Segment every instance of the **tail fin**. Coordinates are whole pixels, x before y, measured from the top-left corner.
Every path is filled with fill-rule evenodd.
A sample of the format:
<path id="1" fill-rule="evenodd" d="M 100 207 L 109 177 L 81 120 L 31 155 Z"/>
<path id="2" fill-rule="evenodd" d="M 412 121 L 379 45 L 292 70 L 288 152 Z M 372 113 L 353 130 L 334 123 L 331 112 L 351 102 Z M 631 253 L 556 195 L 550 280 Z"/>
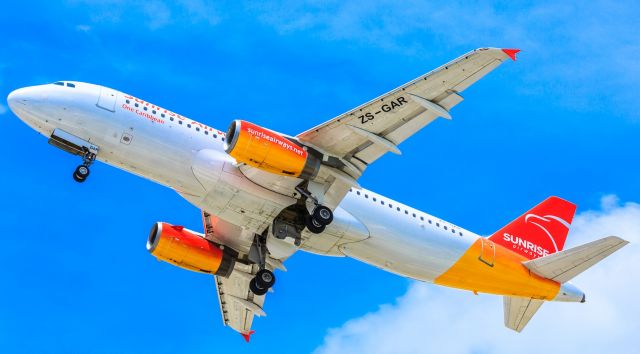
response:
<path id="1" fill-rule="evenodd" d="M 560 198 L 552 196 L 547 199 L 493 234 L 489 239 L 495 243 L 503 246 L 529 259 L 533 259 L 557 252 L 563 249 L 570 225 L 576 210 L 576 205 Z"/>

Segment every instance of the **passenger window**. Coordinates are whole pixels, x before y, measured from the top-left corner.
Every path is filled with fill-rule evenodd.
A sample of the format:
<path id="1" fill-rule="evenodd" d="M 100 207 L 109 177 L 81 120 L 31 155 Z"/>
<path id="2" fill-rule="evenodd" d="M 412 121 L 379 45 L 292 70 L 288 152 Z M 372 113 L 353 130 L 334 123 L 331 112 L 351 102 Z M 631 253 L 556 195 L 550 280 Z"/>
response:
<path id="1" fill-rule="evenodd" d="M 374 196 L 372 199 L 375 203 L 376 199 Z"/>
<path id="2" fill-rule="evenodd" d="M 436 226 L 439 227 L 440 227 L 439 223 L 436 223 Z"/>
<path id="3" fill-rule="evenodd" d="M 217 139 L 217 134 L 214 134 L 213 137 Z"/>
<path id="4" fill-rule="evenodd" d="M 162 118 L 165 118 L 165 114 L 163 112 L 161 115 Z M 171 117 L 170 120 L 173 121 L 173 117 Z"/>
<path id="5" fill-rule="evenodd" d="M 398 210 L 396 211 L 400 211 L 401 210 L 400 207 L 395 208 Z"/>
<path id="6" fill-rule="evenodd" d="M 224 142 L 225 140 L 225 138 L 223 136 L 221 140 Z"/>
<path id="7" fill-rule="evenodd" d="M 210 134 L 209 133 L 209 132 L 205 130 L 204 133 L 206 135 Z"/>
<path id="8" fill-rule="evenodd" d="M 391 207 L 392 209 L 393 205 L 389 203 L 388 205 L 390 209 Z"/>
<path id="9" fill-rule="evenodd" d="M 71 83 L 67 83 L 66 86 L 68 87 L 75 88 L 75 84 Z"/>
<path id="10" fill-rule="evenodd" d="M 416 215 L 414 212 L 412 215 L 415 219 Z"/>
<path id="11" fill-rule="evenodd" d="M 423 221 L 424 221 L 424 217 L 422 216 L 420 216 L 420 220 Z"/>
<path id="12" fill-rule="evenodd" d="M 384 201 L 381 200 L 381 205 L 385 205 Z"/>
<path id="13" fill-rule="evenodd" d="M 54 85 L 64 86 L 64 83 L 62 82 L 55 82 Z"/>
<path id="14" fill-rule="evenodd" d="M 139 107 L 139 104 L 137 103 L 133 104 L 136 106 L 134 107 Z"/>
<path id="15" fill-rule="evenodd" d="M 183 123 L 182 121 L 178 121 L 178 122 L 181 126 Z"/>
<path id="16" fill-rule="evenodd" d="M 407 215 L 408 215 L 408 211 L 406 210 L 403 212 Z"/>
<path id="17" fill-rule="evenodd" d="M 429 219 L 428 222 L 430 224 L 432 224 L 432 220 Z"/>
<path id="18" fill-rule="evenodd" d="M 170 121 L 174 121 L 174 118 L 172 117 L 170 117 Z"/>
<path id="19" fill-rule="evenodd" d="M 453 234 L 455 234 L 455 230 L 453 229 L 451 230 Z"/>
<path id="20" fill-rule="evenodd" d="M 190 128 L 191 128 L 191 124 L 187 124 L 187 127 Z"/>
<path id="21" fill-rule="evenodd" d="M 447 226 L 443 226 L 444 230 L 447 230 L 448 229 Z"/>
<path id="22" fill-rule="evenodd" d="M 130 100 L 127 99 L 126 102 L 128 104 L 130 104 Z"/>
<path id="23" fill-rule="evenodd" d="M 463 236 L 462 232 L 459 232 L 459 235 L 462 236 Z"/>
<path id="24" fill-rule="evenodd" d="M 152 110 L 152 114 L 154 114 L 155 116 L 156 112 L 155 110 L 154 110 Z"/>
<path id="25" fill-rule="evenodd" d="M 361 194 L 360 191 L 355 192 L 358 194 L 356 195 L 360 195 Z"/>
<path id="26" fill-rule="evenodd" d="M 144 108 L 143 106 L 143 110 L 146 111 L 149 109 L 145 106 Z"/>
<path id="27" fill-rule="evenodd" d="M 198 127 L 196 127 L 196 131 L 200 131 L 200 128 Z"/>

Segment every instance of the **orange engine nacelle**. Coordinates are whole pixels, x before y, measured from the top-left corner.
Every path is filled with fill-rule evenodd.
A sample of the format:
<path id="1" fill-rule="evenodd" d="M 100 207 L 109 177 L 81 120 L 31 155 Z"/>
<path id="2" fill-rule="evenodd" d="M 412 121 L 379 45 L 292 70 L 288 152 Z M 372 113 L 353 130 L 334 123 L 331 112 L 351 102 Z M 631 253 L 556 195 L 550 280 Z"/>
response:
<path id="1" fill-rule="evenodd" d="M 309 153 L 294 141 L 275 132 L 246 121 L 236 120 L 230 125 L 227 135 L 227 144 L 225 151 L 237 161 L 271 173 L 308 179 L 315 177 L 320 166 L 320 160 Z"/>
<path id="2" fill-rule="evenodd" d="M 230 249 L 219 246 L 209 241 L 199 234 L 193 232 L 180 226 L 175 226 L 165 223 L 158 222 L 152 227 L 147 244 L 147 249 L 151 254 L 159 259 L 188 270 L 228 277 L 233 270 L 237 257 L 237 253 Z"/>

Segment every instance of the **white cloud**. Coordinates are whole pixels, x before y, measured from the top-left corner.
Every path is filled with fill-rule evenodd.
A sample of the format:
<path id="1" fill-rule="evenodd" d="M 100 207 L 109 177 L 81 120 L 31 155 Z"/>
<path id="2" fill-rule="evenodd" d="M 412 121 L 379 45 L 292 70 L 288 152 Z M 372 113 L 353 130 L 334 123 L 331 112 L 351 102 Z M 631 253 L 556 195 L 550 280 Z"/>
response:
<path id="1" fill-rule="evenodd" d="M 1 115 L 5 114 L 8 110 L 6 106 L 4 104 L 0 103 L 0 115 Z"/>
<path id="2" fill-rule="evenodd" d="M 632 203 L 618 204 L 616 197 L 609 196 L 602 198 L 602 210 L 582 212 L 574 220 L 567 248 L 613 234 L 629 240 L 630 244 L 576 278 L 573 282 L 587 293 L 586 304 L 572 303 L 545 303 L 523 332 L 519 334 L 503 327 L 502 297 L 487 295 L 474 296 L 470 293 L 416 282 L 393 304 L 382 305 L 378 310 L 347 322 L 339 328 L 329 330 L 322 345 L 316 349 L 316 353 L 528 353 L 552 352 L 565 353 L 632 353 L 637 346 L 636 334 L 640 315 L 640 266 L 640 204 Z"/>

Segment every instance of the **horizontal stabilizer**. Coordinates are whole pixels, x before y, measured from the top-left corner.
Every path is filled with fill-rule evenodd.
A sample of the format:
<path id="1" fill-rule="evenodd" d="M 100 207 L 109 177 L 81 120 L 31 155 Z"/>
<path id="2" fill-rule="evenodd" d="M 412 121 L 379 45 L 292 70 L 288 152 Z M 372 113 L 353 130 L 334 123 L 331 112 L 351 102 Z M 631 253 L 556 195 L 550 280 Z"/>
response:
<path id="1" fill-rule="evenodd" d="M 627 241 L 615 236 L 610 236 L 605 238 L 576 247 L 525 262 L 522 263 L 534 273 L 538 275 L 561 283 L 565 283 L 584 271 L 613 253 L 627 244 Z"/>
<path id="2" fill-rule="evenodd" d="M 528 298 L 504 296 L 504 320 L 505 326 L 518 332 L 521 332 L 543 303 L 545 301 Z"/>

